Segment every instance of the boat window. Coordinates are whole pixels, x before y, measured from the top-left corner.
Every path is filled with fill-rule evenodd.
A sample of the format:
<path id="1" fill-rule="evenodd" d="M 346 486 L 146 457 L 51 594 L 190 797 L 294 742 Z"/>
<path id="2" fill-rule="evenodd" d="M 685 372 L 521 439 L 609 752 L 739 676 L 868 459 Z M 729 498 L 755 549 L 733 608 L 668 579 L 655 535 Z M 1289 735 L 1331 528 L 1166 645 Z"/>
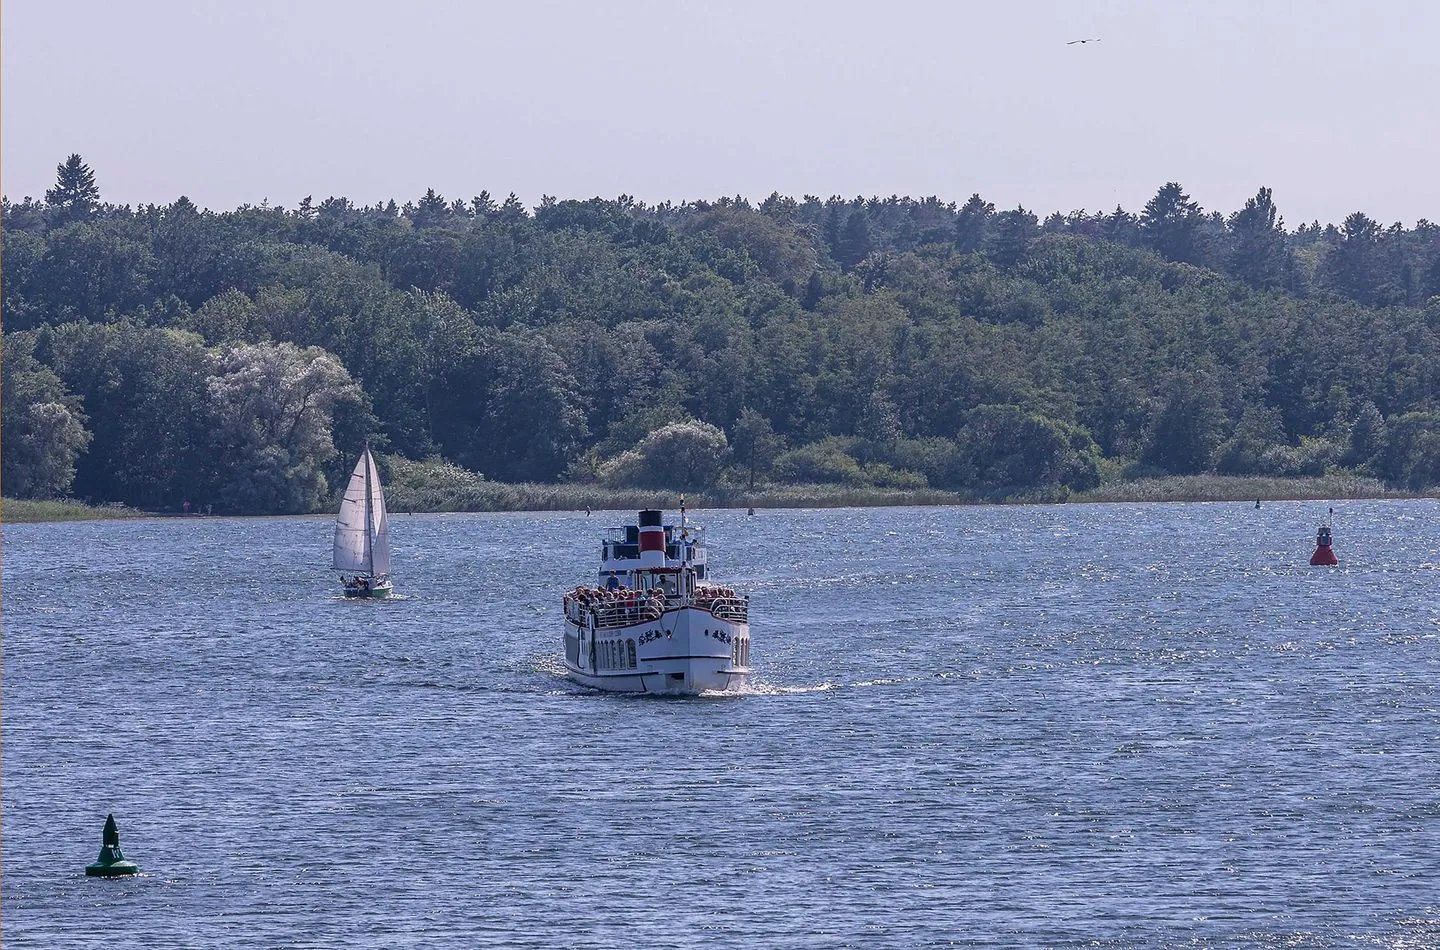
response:
<path id="1" fill-rule="evenodd" d="M 637 661 L 636 644 L 634 639 L 627 640 L 628 664 L 629 668 L 633 669 L 637 668 Z"/>

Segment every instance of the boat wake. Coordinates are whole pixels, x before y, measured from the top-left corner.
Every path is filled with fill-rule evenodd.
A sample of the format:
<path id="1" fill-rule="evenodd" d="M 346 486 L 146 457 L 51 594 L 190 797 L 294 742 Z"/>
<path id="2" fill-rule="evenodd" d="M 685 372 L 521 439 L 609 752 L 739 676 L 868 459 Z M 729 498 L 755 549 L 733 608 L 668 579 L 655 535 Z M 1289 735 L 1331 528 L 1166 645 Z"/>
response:
<path id="1" fill-rule="evenodd" d="M 809 685 L 787 686 L 758 682 L 751 682 L 733 693 L 716 695 L 727 695 L 744 696 L 748 695 L 763 696 L 777 696 L 827 692 L 841 687 L 844 684 L 824 683 Z"/>

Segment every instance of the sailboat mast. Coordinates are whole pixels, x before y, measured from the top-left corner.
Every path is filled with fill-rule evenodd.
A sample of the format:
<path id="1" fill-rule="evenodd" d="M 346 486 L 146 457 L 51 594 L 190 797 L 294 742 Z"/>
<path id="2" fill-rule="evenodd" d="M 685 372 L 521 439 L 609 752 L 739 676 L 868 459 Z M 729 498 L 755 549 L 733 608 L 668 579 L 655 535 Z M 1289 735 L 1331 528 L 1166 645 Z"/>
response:
<path id="1" fill-rule="evenodd" d="M 373 574 L 372 502 L 371 493 L 371 474 L 372 464 L 368 445 L 365 451 L 365 493 L 363 557 L 367 573 Z"/>

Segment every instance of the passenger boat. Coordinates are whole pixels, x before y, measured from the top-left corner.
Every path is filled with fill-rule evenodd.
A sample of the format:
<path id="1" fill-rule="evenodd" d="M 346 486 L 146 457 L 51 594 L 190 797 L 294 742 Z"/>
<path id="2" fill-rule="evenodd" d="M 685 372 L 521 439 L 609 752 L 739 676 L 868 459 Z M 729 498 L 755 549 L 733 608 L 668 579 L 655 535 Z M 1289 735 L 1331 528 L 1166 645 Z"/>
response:
<path id="1" fill-rule="evenodd" d="M 640 510 L 636 524 L 614 529 L 602 541 L 598 585 L 576 587 L 563 597 L 565 662 L 569 678 L 587 687 L 618 692 L 691 695 L 740 690 L 749 676 L 748 598 L 710 581 L 703 530 L 689 522 L 682 502 L 679 525 L 665 525 L 661 510 Z"/>

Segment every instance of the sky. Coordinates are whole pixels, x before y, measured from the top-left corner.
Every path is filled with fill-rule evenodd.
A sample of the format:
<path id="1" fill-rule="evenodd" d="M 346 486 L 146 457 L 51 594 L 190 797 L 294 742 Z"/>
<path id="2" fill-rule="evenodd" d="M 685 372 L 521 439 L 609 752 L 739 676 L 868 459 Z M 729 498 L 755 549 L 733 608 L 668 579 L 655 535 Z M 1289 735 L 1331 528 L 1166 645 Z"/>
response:
<path id="1" fill-rule="evenodd" d="M 1204 209 L 1231 213 L 1265 185 L 1291 228 L 1307 222 L 1337 223 L 1357 209 L 1385 223 L 1440 219 L 1440 3 L 1392 0 L 1036 0 L 858 1 L 468 0 L 4 0 L 0 21 L 0 182 L 8 198 L 43 197 L 64 157 L 78 152 L 95 171 L 103 200 L 121 204 L 168 204 L 182 194 L 212 210 L 343 196 L 359 204 L 414 200 L 431 187 L 449 199 L 515 193 L 523 202 L 626 194 L 648 203 L 742 196 L 930 196 L 960 202 L 977 192 L 1001 209 L 1139 211 L 1164 183 L 1177 180 Z"/>

